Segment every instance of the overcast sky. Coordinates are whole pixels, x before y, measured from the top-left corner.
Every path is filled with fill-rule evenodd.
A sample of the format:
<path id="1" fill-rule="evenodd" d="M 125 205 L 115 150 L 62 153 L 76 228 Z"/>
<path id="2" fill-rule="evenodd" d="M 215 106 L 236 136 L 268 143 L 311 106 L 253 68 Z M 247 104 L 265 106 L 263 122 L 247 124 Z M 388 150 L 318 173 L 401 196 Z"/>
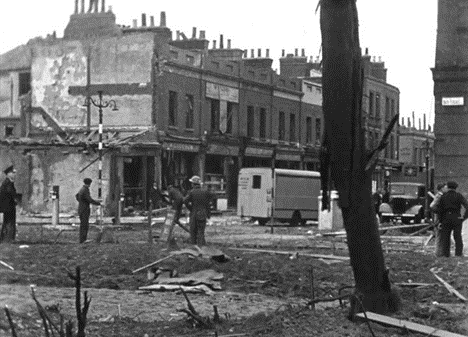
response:
<path id="1" fill-rule="evenodd" d="M 159 12 L 166 11 L 167 25 L 172 29 L 174 36 L 176 30 L 184 31 L 188 38 L 192 35 L 192 26 L 205 31 L 208 40 L 219 40 L 219 35 L 224 34 L 224 40 L 232 39 L 232 47 L 244 49 L 264 49 L 270 49 L 270 56 L 275 59 L 274 68 L 278 67 L 278 59 L 283 48 L 288 53 L 293 53 L 295 48 L 305 48 L 307 56 L 318 56 L 321 40 L 320 36 L 319 15 L 315 13 L 318 0 L 290 0 L 286 2 L 274 2 L 270 0 L 239 0 L 231 2 L 215 0 L 180 1 L 131 0 L 106 0 L 106 7 L 111 6 L 119 24 L 132 25 L 133 19 L 137 19 L 141 25 L 141 13 L 146 13 L 149 21 L 149 16 L 154 14 L 156 23 L 159 24 Z M 434 117 L 433 83 L 430 68 L 434 66 L 437 23 L 437 0 L 358 0 L 361 46 L 363 50 L 368 46 L 370 55 L 377 57 L 381 56 L 388 69 L 387 82 L 400 88 L 400 113 L 402 117 L 409 117 L 414 110 L 417 118 L 425 113 L 431 122 Z M 55 31 L 60 38 L 74 9 L 75 0 L 28 0 L 26 1 L 10 1 L 2 6 L 0 13 L 0 54 L 37 36 L 44 36 Z M 86 10 L 90 0 L 86 0 Z"/>

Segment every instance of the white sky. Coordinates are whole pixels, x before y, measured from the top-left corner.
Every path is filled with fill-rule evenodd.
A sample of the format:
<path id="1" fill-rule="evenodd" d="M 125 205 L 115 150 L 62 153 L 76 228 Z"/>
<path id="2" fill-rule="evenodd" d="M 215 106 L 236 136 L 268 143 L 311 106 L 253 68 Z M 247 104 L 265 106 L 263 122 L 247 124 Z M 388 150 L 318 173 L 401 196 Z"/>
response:
<path id="1" fill-rule="evenodd" d="M 206 31 L 206 38 L 211 41 L 218 40 L 220 33 L 224 35 L 225 47 L 228 39 L 232 39 L 232 48 L 250 49 L 255 49 L 262 48 L 262 55 L 265 55 L 265 49 L 270 48 L 270 57 L 275 58 L 274 68 L 278 67 L 277 59 L 281 56 L 281 50 L 285 49 L 287 53 L 293 53 L 295 48 L 305 48 L 307 56 L 318 56 L 320 48 L 320 36 L 319 13 L 315 14 L 318 0 L 292 0 L 274 3 L 270 0 L 239 0 L 231 2 L 215 0 L 202 0 L 194 1 L 182 0 L 166 1 L 144 0 L 106 0 L 106 7 L 112 6 L 119 24 L 132 25 L 133 19 L 137 19 L 140 26 L 142 13 L 146 13 L 148 25 L 150 15 L 154 15 L 156 24 L 159 25 L 159 13 L 165 10 L 168 27 L 172 29 L 174 38 L 176 29 L 183 31 L 187 37 L 191 37 L 193 27 Z M 381 56 L 388 69 L 387 82 L 400 88 L 400 115 L 406 119 L 414 110 L 417 118 L 422 118 L 424 112 L 432 123 L 434 116 L 433 82 L 430 68 L 434 66 L 437 23 L 437 0 L 357 0 L 360 25 L 361 49 L 369 48 L 369 53 L 373 56 Z M 30 0 L 26 1 L 8 1 L 8 5 L 3 4 L 0 14 L 0 54 L 37 36 L 45 36 L 56 30 L 59 37 L 63 36 L 63 32 L 74 9 L 74 0 Z M 86 11 L 90 0 L 85 0 Z"/>

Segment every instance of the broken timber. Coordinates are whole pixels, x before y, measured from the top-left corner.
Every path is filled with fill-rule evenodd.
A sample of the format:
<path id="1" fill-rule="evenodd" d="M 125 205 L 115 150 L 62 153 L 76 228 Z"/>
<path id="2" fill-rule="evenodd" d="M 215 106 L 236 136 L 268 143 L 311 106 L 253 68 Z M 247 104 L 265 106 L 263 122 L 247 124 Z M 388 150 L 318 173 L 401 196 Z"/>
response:
<path id="1" fill-rule="evenodd" d="M 434 270 L 431 270 L 432 274 L 445 286 L 448 291 L 464 302 L 467 302 L 467 299 L 462 295 L 454 288 L 439 276 L 436 274 Z"/>
<path id="2" fill-rule="evenodd" d="M 354 316 L 365 319 L 367 314 L 367 319 L 375 322 L 393 326 L 424 334 L 427 336 L 442 337 L 467 337 L 460 334 L 450 332 L 419 324 L 404 320 L 402 320 L 382 315 L 371 312 L 359 313 Z"/>
<path id="3" fill-rule="evenodd" d="M 132 274 L 134 274 L 141 271 L 145 270 L 155 265 L 172 257 L 177 255 L 172 254 L 165 257 L 153 262 L 149 264 L 132 271 Z"/>
<path id="4" fill-rule="evenodd" d="M 244 251 L 249 252 L 263 253 L 267 253 L 285 255 L 293 255 L 309 257 L 316 258 L 328 259 L 345 261 L 349 261 L 349 257 L 340 256 L 332 255 L 312 254 L 296 252 L 275 251 L 271 250 L 250 249 L 248 248 L 230 248 L 230 250 Z"/>
<path id="5" fill-rule="evenodd" d="M 380 231 L 396 229 L 409 228 L 413 228 L 427 226 L 427 224 L 423 223 L 425 224 L 402 225 L 398 226 L 380 227 L 377 229 Z M 331 236 L 346 235 L 346 231 L 340 231 L 336 232 L 322 233 L 323 236 Z"/>
<path id="6" fill-rule="evenodd" d="M 11 270 L 14 270 L 14 268 L 10 265 L 0 260 L 0 264 Z"/>

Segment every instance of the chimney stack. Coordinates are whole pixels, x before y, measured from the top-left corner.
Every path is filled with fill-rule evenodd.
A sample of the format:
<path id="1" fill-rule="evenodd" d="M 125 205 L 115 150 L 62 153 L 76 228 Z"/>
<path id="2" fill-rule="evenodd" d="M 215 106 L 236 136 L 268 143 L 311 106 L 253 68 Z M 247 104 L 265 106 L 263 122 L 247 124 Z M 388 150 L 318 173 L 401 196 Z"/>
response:
<path id="1" fill-rule="evenodd" d="M 200 30 L 199 34 L 199 38 L 202 40 L 206 39 L 205 38 L 205 31 L 204 30 Z"/>
<path id="2" fill-rule="evenodd" d="M 423 115 L 423 120 L 424 130 L 428 130 L 425 128 L 427 127 L 426 120 L 426 114 Z"/>
<path id="3" fill-rule="evenodd" d="M 101 12 L 103 12 L 104 14 L 105 10 L 105 0 L 100 0 L 102 1 L 101 4 Z"/>
<path id="4" fill-rule="evenodd" d="M 176 32 L 176 39 L 177 41 L 180 40 L 180 32 L 178 29 Z"/>
<path id="5" fill-rule="evenodd" d="M 410 128 L 411 128 L 411 124 L 410 117 L 408 117 L 407 120 L 407 127 Z"/>
<path id="6" fill-rule="evenodd" d="M 296 58 L 298 55 L 298 48 L 295 48 L 295 54 L 294 54 Z"/>
<path id="7" fill-rule="evenodd" d="M 286 50 L 282 49 L 282 57 L 285 57 L 285 51 Z"/>
<path id="8" fill-rule="evenodd" d="M 143 13 L 141 14 L 142 26 L 142 27 L 146 27 L 146 15 L 147 14 Z"/>
<path id="9" fill-rule="evenodd" d="M 246 48 L 243 53 L 243 57 L 246 58 L 248 58 L 248 51 Z"/>
<path id="10" fill-rule="evenodd" d="M 255 57 L 254 53 L 254 49 L 251 49 L 251 58 L 254 58 Z"/>
<path id="11" fill-rule="evenodd" d="M 133 21 L 133 28 L 137 28 L 137 21 L 135 18 Z"/>
<path id="12" fill-rule="evenodd" d="M 305 51 L 304 47 L 301 51 L 301 56 L 304 57 L 305 57 Z"/>
<path id="13" fill-rule="evenodd" d="M 269 49 L 266 49 L 266 58 L 267 58 L 271 57 L 269 55 Z"/>
<path id="14" fill-rule="evenodd" d="M 227 49 L 231 49 L 231 39 L 227 39 Z"/>
<path id="15" fill-rule="evenodd" d="M 160 27 L 166 27 L 166 14 L 163 10 L 160 14 Z"/>
<path id="16" fill-rule="evenodd" d="M 97 13 L 98 13 L 98 1 L 95 1 L 94 6 L 94 12 Z"/>
<path id="17" fill-rule="evenodd" d="M 412 125 L 414 129 L 416 127 L 415 120 L 415 114 L 413 110 L 412 113 Z"/>
<path id="18" fill-rule="evenodd" d="M 401 125 L 404 126 L 404 117 L 402 117 Z"/>
<path id="19" fill-rule="evenodd" d="M 74 14 L 78 14 L 79 2 L 79 0 L 75 0 L 75 9 Z"/>
<path id="20" fill-rule="evenodd" d="M 365 51 L 365 55 L 370 55 L 368 54 L 369 50 L 366 46 Z"/>
<path id="21" fill-rule="evenodd" d="M 213 49 L 216 49 L 216 40 L 213 40 Z"/>
<path id="22" fill-rule="evenodd" d="M 421 118 L 418 119 L 419 125 L 419 130 L 422 130 L 421 119 Z"/>
<path id="23" fill-rule="evenodd" d="M 260 58 L 262 53 L 261 52 L 261 48 L 258 48 L 258 57 Z"/>
<path id="24" fill-rule="evenodd" d="M 153 27 L 154 27 L 155 23 L 154 16 L 150 16 L 150 26 Z"/>
<path id="25" fill-rule="evenodd" d="M 222 49 L 224 49 L 224 38 L 222 34 L 220 34 L 220 44 L 219 48 Z"/>
<path id="26" fill-rule="evenodd" d="M 196 39 L 197 32 L 197 28 L 195 27 L 193 27 L 192 30 L 192 39 Z"/>
<path id="27" fill-rule="evenodd" d="M 81 0 L 81 13 L 84 13 L 85 11 L 85 4 L 84 0 Z"/>

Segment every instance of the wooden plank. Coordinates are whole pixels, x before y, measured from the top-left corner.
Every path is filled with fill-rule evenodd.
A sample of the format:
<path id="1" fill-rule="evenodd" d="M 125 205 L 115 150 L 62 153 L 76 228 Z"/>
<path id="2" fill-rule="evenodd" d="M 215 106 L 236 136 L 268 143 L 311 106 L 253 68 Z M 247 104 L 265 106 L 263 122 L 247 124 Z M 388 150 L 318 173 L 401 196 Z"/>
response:
<path id="1" fill-rule="evenodd" d="M 14 268 L 10 265 L 6 263 L 5 262 L 0 260 L 0 264 L 11 270 L 14 270 Z"/>
<path id="2" fill-rule="evenodd" d="M 435 271 L 431 269 L 432 274 L 445 286 L 448 291 L 464 302 L 465 302 L 468 300 L 462 295 L 454 288 L 439 276 L 435 273 Z"/>
<path id="3" fill-rule="evenodd" d="M 422 283 L 412 282 L 410 283 L 393 283 L 396 285 L 402 287 L 425 287 L 437 285 L 434 283 Z"/>
<path id="4" fill-rule="evenodd" d="M 425 241 L 424 246 L 427 246 L 431 240 L 435 237 L 434 234 L 431 234 L 427 240 Z"/>
<path id="5" fill-rule="evenodd" d="M 427 226 L 426 222 L 422 224 L 404 225 L 385 227 L 379 227 L 378 230 L 380 231 L 396 229 L 409 228 L 413 228 Z M 336 232 L 322 233 L 323 236 L 331 236 L 346 235 L 346 232 L 344 231 L 340 231 Z"/>
<path id="6" fill-rule="evenodd" d="M 419 324 L 404 320 L 402 320 L 382 315 L 371 312 L 366 312 L 367 318 L 372 321 L 406 329 L 412 331 L 424 334 L 427 336 L 440 337 L 465 337 L 467 336 L 435 328 Z M 364 319 L 366 319 L 365 313 L 359 313 L 354 316 Z"/>
<path id="7" fill-rule="evenodd" d="M 138 272 L 142 271 L 151 267 L 155 265 L 172 257 L 176 255 L 169 255 L 165 257 L 153 262 L 149 264 L 132 271 L 133 275 L 134 274 Z"/>
<path id="8" fill-rule="evenodd" d="M 264 250 L 259 249 L 239 248 L 230 248 L 228 249 L 232 250 L 261 253 L 267 253 L 285 255 L 293 255 L 309 257 L 316 258 L 328 259 L 345 261 L 349 261 L 349 257 L 338 256 L 334 255 L 309 254 L 306 253 L 304 254 L 300 252 L 288 252 L 284 251 Z"/>

